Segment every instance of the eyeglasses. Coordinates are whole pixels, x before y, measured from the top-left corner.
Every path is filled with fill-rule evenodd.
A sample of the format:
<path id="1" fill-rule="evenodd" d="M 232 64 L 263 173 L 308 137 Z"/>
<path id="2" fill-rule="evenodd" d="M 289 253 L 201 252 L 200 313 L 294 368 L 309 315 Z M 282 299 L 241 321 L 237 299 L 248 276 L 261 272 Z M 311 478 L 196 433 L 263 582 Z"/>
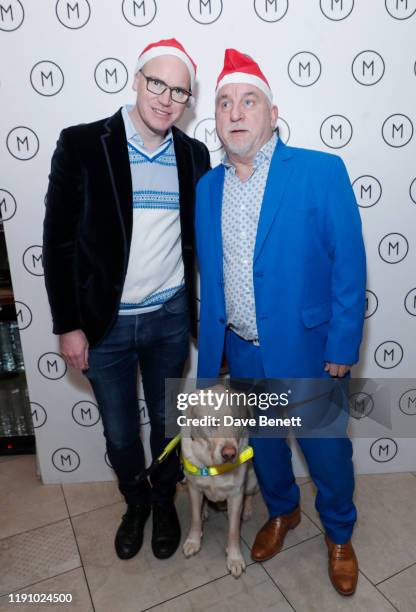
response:
<path id="1" fill-rule="evenodd" d="M 170 97 L 172 101 L 182 104 L 186 104 L 189 99 L 192 95 L 192 92 L 182 88 L 178 87 L 170 87 L 163 81 L 154 77 L 149 77 L 144 74 L 141 69 L 139 71 L 146 80 L 146 87 L 148 91 L 152 93 L 158 95 L 162 95 L 168 88 L 170 91 Z"/>

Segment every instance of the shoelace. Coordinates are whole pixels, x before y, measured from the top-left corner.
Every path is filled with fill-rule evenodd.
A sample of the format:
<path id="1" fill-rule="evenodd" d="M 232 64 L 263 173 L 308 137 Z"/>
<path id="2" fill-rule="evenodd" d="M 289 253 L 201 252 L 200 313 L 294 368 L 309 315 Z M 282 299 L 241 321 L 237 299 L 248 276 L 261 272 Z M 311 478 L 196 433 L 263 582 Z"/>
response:
<path id="1" fill-rule="evenodd" d="M 156 506 L 153 508 L 154 516 L 158 524 L 158 526 L 160 530 L 164 530 L 168 527 L 170 526 L 170 517 L 168 512 L 164 509 L 160 507 Z"/>
<path id="2" fill-rule="evenodd" d="M 273 529 L 275 531 L 276 531 L 281 527 L 282 521 L 281 517 L 275 517 L 272 523 Z"/>
<path id="3" fill-rule="evenodd" d="M 172 523 L 170 513 L 162 508 L 153 508 L 153 513 L 154 521 L 153 525 L 157 524 L 157 528 L 159 535 L 171 534 L 172 527 Z"/>
<path id="4" fill-rule="evenodd" d="M 335 545 L 334 548 L 334 557 L 336 561 L 341 561 L 347 558 L 348 555 L 346 546 L 341 544 L 342 545 Z"/>
<path id="5" fill-rule="evenodd" d="M 124 522 L 127 520 L 134 520 L 139 518 L 139 514 L 136 509 L 127 509 L 126 513 L 122 516 L 122 521 Z"/>

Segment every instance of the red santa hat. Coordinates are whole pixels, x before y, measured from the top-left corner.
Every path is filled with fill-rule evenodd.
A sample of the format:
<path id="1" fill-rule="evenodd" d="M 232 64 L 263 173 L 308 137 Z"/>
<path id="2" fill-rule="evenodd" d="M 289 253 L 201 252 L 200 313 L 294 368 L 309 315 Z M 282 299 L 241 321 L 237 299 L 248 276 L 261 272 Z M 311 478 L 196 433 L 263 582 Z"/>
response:
<path id="1" fill-rule="evenodd" d="M 224 85 L 232 83 L 243 83 L 253 85 L 259 88 L 272 103 L 272 92 L 266 78 L 257 63 L 249 56 L 234 49 L 226 49 L 224 59 L 224 67 L 217 80 L 216 95 Z"/>
<path id="2" fill-rule="evenodd" d="M 149 60 L 162 55 L 172 55 L 182 60 L 185 64 L 190 75 L 191 85 L 191 90 L 193 88 L 195 80 L 197 67 L 195 63 L 185 50 L 181 43 L 175 39 L 171 39 L 166 39 L 150 44 L 144 48 L 138 59 L 135 71 L 135 75 Z"/>

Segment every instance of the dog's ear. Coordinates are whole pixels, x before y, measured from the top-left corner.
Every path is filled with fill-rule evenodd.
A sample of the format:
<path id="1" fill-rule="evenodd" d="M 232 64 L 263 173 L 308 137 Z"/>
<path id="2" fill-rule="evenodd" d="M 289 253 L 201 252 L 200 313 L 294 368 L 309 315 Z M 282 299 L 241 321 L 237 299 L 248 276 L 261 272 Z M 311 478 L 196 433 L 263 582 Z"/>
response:
<path id="1" fill-rule="evenodd" d="M 192 419 L 192 407 L 188 404 L 185 410 L 177 410 L 177 418 L 180 417 L 185 417 L 187 420 L 190 416 Z M 180 430 L 182 438 L 190 438 L 191 436 L 191 429 L 192 429 L 191 425 L 185 424 L 180 426 Z"/>

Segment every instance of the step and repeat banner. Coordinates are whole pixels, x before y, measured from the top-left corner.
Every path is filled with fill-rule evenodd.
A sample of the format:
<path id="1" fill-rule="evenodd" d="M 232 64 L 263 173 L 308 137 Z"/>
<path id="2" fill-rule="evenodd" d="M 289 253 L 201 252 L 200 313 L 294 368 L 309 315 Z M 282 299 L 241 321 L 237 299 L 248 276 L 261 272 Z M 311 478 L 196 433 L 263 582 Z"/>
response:
<path id="1" fill-rule="evenodd" d="M 133 102 L 132 79 L 138 53 L 150 42 L 176 36 L 198 63 L 197 105 L 186 113 L 180 127 L 207 144 L 215 166 L 222 157 L 214 120 L 214 90 L 226 47 L 234 47 L 256 58 L 268 78 L 280 111 L 280 137 L 291 145 L 318 149 L 339 154 L 346 163 L 360 210 L 368 259 L 368 284 L 365 335 L 355 376 L 375 379 L 391 391 L 391 408 L 401 427 L 383 435 L 360 437 L 360 424 L 367 420 L 378 398 L 364 389 L 350 397 L 357 473 L 416 470 L 412 433 L 416 423 L 416 384 L 413 380 L 416 360 L 416 138 L 414 134 L 416 118 L 416 0 L 160 0 L 0 0 L 0 88 L 1 110 L 0 139 L 0 212 L 4 222 L 42 478 L 46 482 L 68 482 L 112 479 L 113 473 L 106 457 L 99 412 L 86 380 L 65 366 L 51 329 L 51 319 L 44 284 L 42 261 L 42 226 L 50 160 L 61 128 L 109 116 L 122 105 Z M 148 417 L 144 400 L 139 398 L 138 411 L 146 434 Z M 295 452 L 296 474 L 305 474 L 301 457 Z M 195 375 L 196 352 L 193 347 L 188 375 Z"/>

